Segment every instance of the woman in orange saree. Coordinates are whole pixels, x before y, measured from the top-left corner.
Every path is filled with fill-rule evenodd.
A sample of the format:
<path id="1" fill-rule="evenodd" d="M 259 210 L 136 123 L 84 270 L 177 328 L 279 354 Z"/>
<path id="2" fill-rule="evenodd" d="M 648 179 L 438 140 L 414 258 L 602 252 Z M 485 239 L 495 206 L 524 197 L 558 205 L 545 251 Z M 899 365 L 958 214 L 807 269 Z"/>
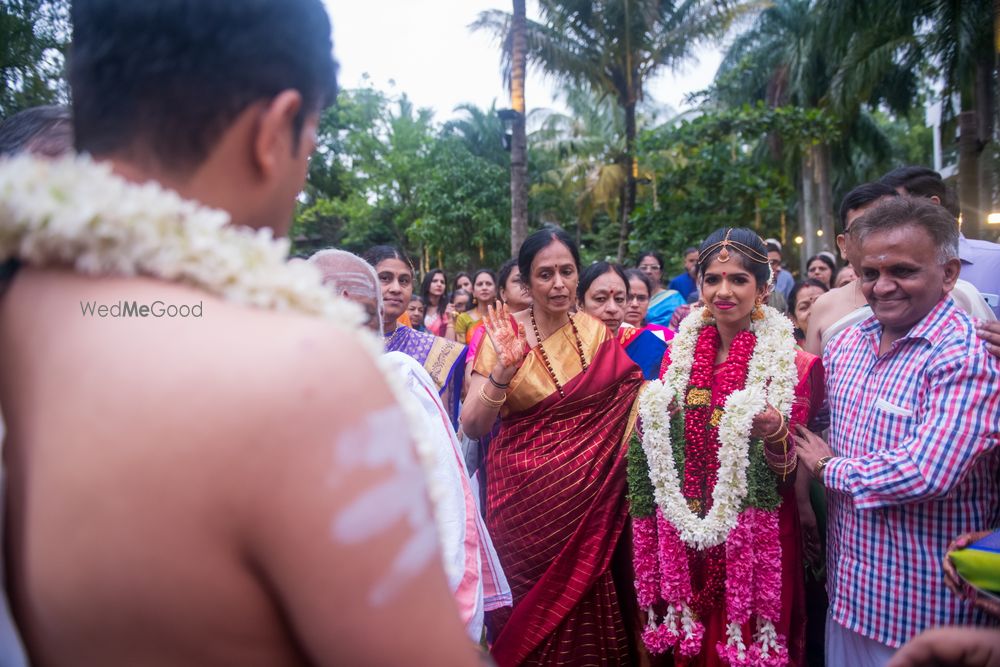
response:
<path id="1" fill-rule="evenodd" d="M 633 405 L 643 377 L 604 324 L 583 313 L 570 314 L 578 278 L 579 257 L 572 242 L 562 231 L 542 230 L 526 240 L 518 256 L 523 282 L 531 292 L 533 307 L 511 317 L 504 309 L 488 314 L 485 326 L 493 344 L 484 343 L 478 352 L 462 420 L 464 430 L 474 438 L 490 427 L 499 411 L 502 423 L 487 456 L 487 523 L 515 598 L 512 611 L 488 619 L 494 640 L 490 651 L 498 664 L 593 665 L 631 664 L 637 647 L 626 624 L 633 593 L 630 582 L 616 584 L 612 571 L 613 555 L 622 542 L 627 512 L 625 497 L 626 438 L 634 419 Z"/>

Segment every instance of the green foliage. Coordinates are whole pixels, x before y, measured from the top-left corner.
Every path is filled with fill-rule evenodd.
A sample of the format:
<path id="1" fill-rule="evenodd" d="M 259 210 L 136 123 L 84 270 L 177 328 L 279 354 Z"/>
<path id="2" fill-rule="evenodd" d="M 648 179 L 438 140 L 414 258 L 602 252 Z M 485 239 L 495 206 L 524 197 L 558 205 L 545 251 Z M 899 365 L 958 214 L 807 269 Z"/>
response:
<path id="1" fill-rule="evenodd" d="M 653 486 L 649 477 L 648 463 L 639 436 L 634 434 L 630 440 L 627 456 L 627 479 L 628 497 L 631 516 L 638 518 L 652 516 L 656 509 Z"/>
<path id="2" fill-rule="evenodd" d="M 644 133 L 640 138 L 640 154 L 656 175 L 655 200 L 646 198 L 637 210 L 630 250 L 633 254 L 645 246 L 657 247 L 671 258 L 671 263 L 679 268 L 683 251 L 721 226 L 743 226 L 753 228 L 763 236 L 780 236 L 783 222 L 793 207 L 795 188 L 782 167 L 766 150 L 770 142 L 777 140 L 788 146 L 831 140 L 838 136 L 838 128 L 833 118 L 821 110 L 790 107 L 747 106 L 733 110 L 706 114 L 675 126 L 664 126 Z"/>
<path id="3" fill-rule="evenodd" d="M 777 490 L 778 477 L 767 464 L 764 458 L 764 443 L 760 440 L 752 440 L 750 445 L 749 462 L 747 473 L 747 495 L 744 504 L 744 508 L 753 507 L 769 511 L 775 511 L 781 503 L 781 498 Z"/>
<path id="4" fill-rule="evenodd" d="M 417 197 L 417 207 L 422 214 L 407 230 L 408 238 L 414 247 L 425 247 L 433 255 L 440 251 L 444 258 L 444 269 L 449 270 L 482 266 L 497 267 L 509 257 L 510 229 L 509 171 L 491 161 L 473 154 L 462 139 L 455 137 L 443 137 L 436 142 L 426 163 Z"/>
<path id="5" fill-rule="evenodd" d="M 3 0 L 0 4 L 0 119 L 29 107 L 67 101 L 67 89 L 63 73 L 66 49 L 70 38 L 69 19 L 69 0 Z"/>
<path id="6" fill-rule="evenodd" d="M 320 248 L 336 246 L 360 253 L 372 245 L 388 243 L 402 248 L 415 259 L 451 270 L 471 268 L 478 265 L 497 266 L 508 257 L 510 217 L 508 159 L 500 146 L 501 128 L 494 112 L 465 107 L 468 117 L 436 128 L 429 110 L 415 108 L 405 96 L 391 97 L 370 87 L 342 92 L 336 105 L 325 113 L 320 126 L 317 152 L 310 165 L 308 185 L 293 226 L 292 237 L 298 254 L 308 254 Z"/>

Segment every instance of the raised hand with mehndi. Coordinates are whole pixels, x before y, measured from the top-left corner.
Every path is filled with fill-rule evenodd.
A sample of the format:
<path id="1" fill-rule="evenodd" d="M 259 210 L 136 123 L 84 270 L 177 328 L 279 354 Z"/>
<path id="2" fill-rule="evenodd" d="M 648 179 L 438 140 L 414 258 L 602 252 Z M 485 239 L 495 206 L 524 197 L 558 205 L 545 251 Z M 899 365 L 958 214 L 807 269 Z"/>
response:
<path id="1" fill-rule="evenodd" d="M 473 370 L 469 381 L 467 398 L 461 411 L 461 422 L 464 433 L 473 439 L 481 437 L 492 429 L 499 413 L 506 401 L 509 384 L 523 362 L 528 350 L 524 325 L 514 323 L 507 306 L 498 301 L 495 306 L 489 306 L 482 320 L 484 329 L 496 354 L 496 362 L 488 372 Z"/>
<path id="2" fill-rule="evenodd" d="M 497 355 L 498 362 L 491 374 L 494 380 L 505 385 L 516 372 L 525 357 L 527 349 L 526 335 L 524 326 L 518 322 L 516 331 L 508 309 L 505 303 L 497 301 L 495 306 L 489 306 L 484 321 L 484 327 Z"/>

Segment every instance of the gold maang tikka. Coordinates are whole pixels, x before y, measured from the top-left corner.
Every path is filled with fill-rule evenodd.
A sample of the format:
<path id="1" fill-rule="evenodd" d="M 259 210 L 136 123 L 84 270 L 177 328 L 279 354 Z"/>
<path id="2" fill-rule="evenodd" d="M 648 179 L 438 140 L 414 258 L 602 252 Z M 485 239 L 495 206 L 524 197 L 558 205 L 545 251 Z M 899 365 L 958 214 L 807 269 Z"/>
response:
<path id="1" fill-rule="evenodd" d="M 717 258 L 720 263 L 727 263 L 730 259 L 730 254 L 728 248 L 730 244 L 729 238 L 733 228 L 729 228 L 721 244 L 722 249 Z"/>

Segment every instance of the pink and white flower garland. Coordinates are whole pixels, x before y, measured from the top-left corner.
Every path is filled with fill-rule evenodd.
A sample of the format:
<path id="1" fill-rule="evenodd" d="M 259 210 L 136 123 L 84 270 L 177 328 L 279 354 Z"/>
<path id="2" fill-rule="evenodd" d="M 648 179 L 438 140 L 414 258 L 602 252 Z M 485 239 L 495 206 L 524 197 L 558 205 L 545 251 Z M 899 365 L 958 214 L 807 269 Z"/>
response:
<path id="1" fill-rule="evenodd" d="M 702 651 L 704 627 L 694 611 L 688 548 L 703 552 L 722 543 L 725 549 L 727 640 L 716 647 L 721 657 L 731 665 L 775 667 L 788 663 L 787 649 L 774 624 L 781 611 L 781 558 L 777 512 L 751 506 L 745 508 L 751 423 L 754 416 L 770 403 L 788 416 L 796 380 L 794 341 L 786 318 L 764 306 L 765 318 L 752 326 L 757 341 L 744 388 L 728 395 L 719 427 L 718 473 L 708 514 L 702 518 L 689 508 L 681 490 L 681 472 L 676 469 L 670 430 L 669 407 L 674 401 L 683 404 L 689 388 L 696 346 L 705 323 L 698 308 L 686 319 L 671 352 L 672 363 L 664 382 L 651 382 L 640 399 L 641 441 L 656 503 L 655 516 L 634 517 L 634 558 L 638 602 L 648 615 L 648 623 L 642 638 L 653 654 L 676 648 L 683 656 L 694 656 Z M 746 644 L 743 627 L 757 619 L 750 647 Z"/>

